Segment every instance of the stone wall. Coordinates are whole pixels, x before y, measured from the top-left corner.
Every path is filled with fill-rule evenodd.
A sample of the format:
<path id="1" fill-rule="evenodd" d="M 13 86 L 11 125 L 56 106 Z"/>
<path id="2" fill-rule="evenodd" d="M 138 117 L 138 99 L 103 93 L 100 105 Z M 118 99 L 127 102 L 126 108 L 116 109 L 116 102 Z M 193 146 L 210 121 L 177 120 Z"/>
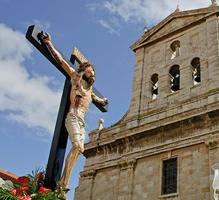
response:
<path id="1" fill-rule="evenodd" d="M 132 136 L 132 143 L 129 138 L 125 141 L 116 140 L 115 143 L 110 143 L 108 147 L 104 145 L 88 150 L 85 155 L 87 158 L 84 170 L 81 174 L 80 183 L 76 191 L 75 199 L 95 199 L 108 200 L 115 199 L 126 200 L 149 199 L 153 200 L 160 199 L 181 199 L 185 200 L 196 199 L 201 199 L 205 200 L 210 199 L 211 184 L 213 172 L 211 168 L 214 164 L 219 162 L 219 109 L 217 111 L 195 117 L 169 125 L 160 128 L 156 128 L 147 132 L 141 132 Z M 178 157 L 178 192 L 175 194 L 164 196 L 161 195 L 161 174 L 163 159 Z"/>

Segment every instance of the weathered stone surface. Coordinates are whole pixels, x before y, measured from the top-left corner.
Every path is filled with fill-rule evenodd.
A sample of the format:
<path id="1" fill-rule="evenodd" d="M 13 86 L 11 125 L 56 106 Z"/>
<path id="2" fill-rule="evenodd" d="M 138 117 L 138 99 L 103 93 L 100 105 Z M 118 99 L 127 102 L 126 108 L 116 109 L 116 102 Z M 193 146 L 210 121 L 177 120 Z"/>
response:
<path id="1" fill-rule="evenodd" d="M 125 116 L 116 124 L 99 132 L 93 131 L 90 135 L 90 142 L 85 145 L 85 151 L 86 161 L 75 196 L 75 200 L 140 200 L 144 199 L 153 200 L 165 199 L 172 200 L 212 200 L 212 190 L 211 185 L 213 173 L 211 166 L 219 162 L 219 52 L 218 29 L 219 31 L 217 12 L 219 12 L 219 7 L 212 6 L 208 8 L 173 13 L 152 29 L 132 46 L 136 53 L 136 62 L 134 66 L 133 89 L 131 101 L 129 109 Z M 162 166 L 163 160 L 177 157 L 178 172 L 177 177 L 177 193 L 162 196 L 161 186 L 162 182 Z M 172 66 L 176 64 L 180 66 L 180 90 L 174 93 L 171 92 L 169 71 Z M 201 83 L 194 86 L 193 82 L 191 60 L 196 57 L 200 58 L 201 78 Z M 151 90 L 151 76 L 156 72 L 159 76 L 159 93 L 157 99 L 152 99 Z M 169 46 L 176 40 L 180 41 L 180 55 L 171 59 L 173 53 Z"/>

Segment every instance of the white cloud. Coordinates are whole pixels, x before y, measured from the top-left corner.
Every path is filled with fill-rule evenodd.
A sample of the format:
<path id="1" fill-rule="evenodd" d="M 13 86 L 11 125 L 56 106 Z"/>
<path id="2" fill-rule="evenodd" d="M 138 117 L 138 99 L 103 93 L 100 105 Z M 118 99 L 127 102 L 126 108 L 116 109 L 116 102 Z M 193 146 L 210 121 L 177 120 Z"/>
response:
<path id="1" fill-rule="evenodd" d="M 110 13 L 116 16 L 121 18 L 126 22 L 142 22 L 149 23 L 150 21 L 155 22 L 162 19 L 166 16 L 168 15 L 176 9 L 177 4 L 177 0 L 158 0 L 154 1 L 148 0 L 129 0 L 131 1 L 123 0 L 110 0 L 112 1 L 108 1 L 104 2 L 103 7 Z M 201 0 L 203 1 L 197 0 L 182 0 L 178 3 L 180 4 L 180 9 L 184 10 L 197 8 L 209 6 L 210 4 L 210 0 Z"/>
<path id="2" fill-rule="evenodd" d="M 113 18 L 107 21 L 103 20 L 99 20 L 98 22 L 100 25 L 108 30 L 110 34 L 115 34 L 119 35 L 119 32 L 121 28 L 119 21 L 115 18 Z"/>
<path id="3" fill-rule="evenodd" d="M 99 17 L 102 13 L 101 20 L 98 20 L 98 23 L 109 31 L 109 33 L 118 35 L 122 27 L 122 23 L 139 23 L 143 24 L 148 27 L 152 26 L 157 23 L 176 10 L 177 6 L 178 0 L 153 0 L 155 1 L 147 0 L 109 0 L 102 3 L 92 3 L 87 5 L 87 8 L 94 13 L 98 13 Z M 211 0 L 179 0 L 180 10 L 186 10 L 199 8 L 204 7 L 211 5 Z M 116 25 L 112 22 L 116 20 Z M 108 11 L 104 13 L 103 11 Z"/>
<path id="4" fill-rule="evenodd" d="M 7 119 L 12 120 L 25 125 L 31 128 L 42 129 L 47 132 L 52 133 L 53 131 L 57 114 L 57 111 L 61 96 L 60 90 L 52 90 L 49 86 L 49 84 L 52 80 L 52 78 L 47 76 L 41 76 L 35 73 L 31 74 L 27 71 L 24 65 L 24 61 L 28 58 L 30 58 L 32 51 L 27 41 L 22 33 L 13 30 L 9 27 L 3 24 L 0 24 L 0 114 L 3 115 Z"/>

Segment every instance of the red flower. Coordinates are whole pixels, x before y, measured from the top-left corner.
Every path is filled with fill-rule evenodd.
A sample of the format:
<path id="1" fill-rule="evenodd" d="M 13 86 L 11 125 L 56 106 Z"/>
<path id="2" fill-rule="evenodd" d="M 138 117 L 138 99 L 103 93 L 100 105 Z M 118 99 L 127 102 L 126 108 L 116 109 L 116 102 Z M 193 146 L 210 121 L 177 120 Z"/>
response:
<path id="1" fill-rule="evenodd" d="M 16 196 L 17 194 L 17 190 L 15 189 L 13 189 L 10 191 L 12 195 Z"/>
<path id="2" fill-rule="evenodd" d="M 26 186 L 24 187 L 19 188 L 20 193 L 21 192 L 29 190 L 29 187 Z"/>
<path id="3" fill-rule="evenodd" d="M 17 179 L 19 183 L 25 186 L 28 186 L 29 182 L 29 178 L 25 176 L 20 176 L 22 177 L 18 177 L 18 179 Z"/>
<path id="4" fill-rule="evenodd" d="M 12 195 L 17 196 L 18 195 L 22 195 L 22 192 L 29 190 L 29 187 L 25 186 L 20 188 L 15 188 L 10 191 Z"/>
<path id="5" fill-rule="evenodd" d="M 28 194 L 27 196 L 19 196 L 19 200 L 31 200 L 31 198 Z"/>
<path id="6" fill-rule="evenodd" d="M 41 186 L 39 189 L 39 192 L 42 193 L 46 193 L 51 192 L 51 190 L 47 188 Z"/>

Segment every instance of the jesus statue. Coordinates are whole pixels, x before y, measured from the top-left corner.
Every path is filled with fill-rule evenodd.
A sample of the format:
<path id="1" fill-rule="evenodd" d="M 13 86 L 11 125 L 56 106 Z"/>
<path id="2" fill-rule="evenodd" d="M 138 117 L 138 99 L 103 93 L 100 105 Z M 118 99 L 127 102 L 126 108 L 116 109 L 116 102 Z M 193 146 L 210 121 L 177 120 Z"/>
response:
<path id="1" fill-rule="evenodd" d="M 101 98 L 95 95 L 92 87 L 96 79 L 95 75 L 94 66 L 88 62 L 83 63 L 79 65 L 79 69 L 75 70 L 64 60 L 62 56 L 57 50 L 52 43 L 50 34 L 45 33 L 40 37 L 42 37 L 42 41 L 47 47 L 51 54 L 57 62 L 69 76 L 71 80 L 72 87 L 70 93 L 70 105 L 68 113 L 65 120 L 65 126 L 67 130 L 70 139 L 72 143 L 72 146 L 70 151 L 66 158 L 64 170 L 60 180 L 58 181 L 57 186 L 59 190 L 66 191 L 67 194 L 68 188 L 69 180 L 71 176 L 71 173 L 80 154 L 82 154 L 84 150 L 85 131 L 85 127 L 84 116 L 91 102 L 94 101 L 104 105 L 108 104 L 107 98 Z"/>

